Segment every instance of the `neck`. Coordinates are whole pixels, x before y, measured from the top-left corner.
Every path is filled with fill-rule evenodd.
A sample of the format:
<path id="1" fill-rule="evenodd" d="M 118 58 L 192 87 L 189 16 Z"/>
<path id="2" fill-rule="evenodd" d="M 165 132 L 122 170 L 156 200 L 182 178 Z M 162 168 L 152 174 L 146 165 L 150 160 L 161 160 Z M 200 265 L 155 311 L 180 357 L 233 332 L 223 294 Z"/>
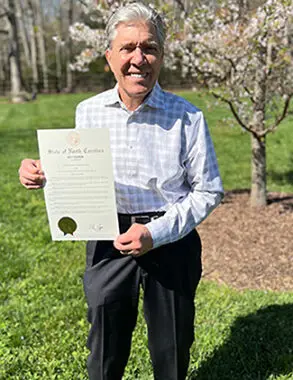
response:
<path id="1" fill-rule="evenodd" d="M 143 94 L 135 96 L 128 94 L 127 94 L 123 91 L 121 91 L 118 87 L 118 90 L 120 98 L 127 109 L 127 110 L 131 111 L 135 111 L 143 102 L 149 94 L 150 92 L 146 94 Z"/>
<path id="2" fill-rule="evenodd" d="M 144 99 L 145 98 L 141 99 L 136 98 L 134 99 L 121 99 L 123 102 L 125 106 L 128 110 L 129 111 L 134 111 L 143 103 Z"/>

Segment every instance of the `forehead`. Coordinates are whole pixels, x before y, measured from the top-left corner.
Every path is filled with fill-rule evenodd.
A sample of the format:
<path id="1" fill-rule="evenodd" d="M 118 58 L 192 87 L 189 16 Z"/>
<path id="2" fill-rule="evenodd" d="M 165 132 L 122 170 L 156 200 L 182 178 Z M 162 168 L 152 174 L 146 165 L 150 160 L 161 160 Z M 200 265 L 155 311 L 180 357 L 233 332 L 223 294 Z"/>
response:
<path id="1" fill-rule="evenodd" d="M 150 42 L 158 44 L 158 40 L 156 31 L 153 25 L 144 21 L 137 21 L 133 21 L 125 22 L 120 22 L 116 28 L 116 33 L 112 43 L 126 43 L 131 42 L 135 43 Z"/>

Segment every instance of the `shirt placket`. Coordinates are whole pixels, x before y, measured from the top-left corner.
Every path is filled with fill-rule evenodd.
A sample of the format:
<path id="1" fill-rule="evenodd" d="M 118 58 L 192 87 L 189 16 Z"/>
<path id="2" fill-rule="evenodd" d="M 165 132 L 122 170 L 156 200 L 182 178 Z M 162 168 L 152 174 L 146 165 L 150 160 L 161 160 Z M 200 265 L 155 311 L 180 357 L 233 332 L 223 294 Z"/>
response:
<path id="1" fill-rule="evenodd" d="M 134 112 L 132 115 L 130 115 L 127 121 L 127 137 L 126 146 L 127 152 L 126 169 L 127 175 L 133 178 L 138 176 L 138 167 L 139 161 L 137 136 L 138 130 L 136 120 L 136 116 Z"/>

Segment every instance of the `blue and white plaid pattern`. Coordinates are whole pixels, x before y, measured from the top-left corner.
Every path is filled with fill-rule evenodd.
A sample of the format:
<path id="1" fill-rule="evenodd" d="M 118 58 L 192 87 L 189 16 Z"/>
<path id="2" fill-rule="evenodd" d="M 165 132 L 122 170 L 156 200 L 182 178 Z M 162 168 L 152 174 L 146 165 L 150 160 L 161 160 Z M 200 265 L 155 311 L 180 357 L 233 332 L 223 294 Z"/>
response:
<path id="1" fill-rule="evenodd" d="M 140 107 L 134 111 L 128 111 L 119 98 L 117 87 L 83 101 L 77 106 L 76 115 L 76 128 L 109 128 L 114 172 L 117 209 L 120 213 L 132 214 L 156 211 L 167 211 L 164 216 L 146 224 L 153 238 L 154 248 L 180 239 L 187 234 L 206 217 L 220 203 L 223 193 L 222 185 L 212 141 L 208 129 L 201 111 L 182 98 L 170 93 L 164 92 L 157 83 L 151 93 Z"/>

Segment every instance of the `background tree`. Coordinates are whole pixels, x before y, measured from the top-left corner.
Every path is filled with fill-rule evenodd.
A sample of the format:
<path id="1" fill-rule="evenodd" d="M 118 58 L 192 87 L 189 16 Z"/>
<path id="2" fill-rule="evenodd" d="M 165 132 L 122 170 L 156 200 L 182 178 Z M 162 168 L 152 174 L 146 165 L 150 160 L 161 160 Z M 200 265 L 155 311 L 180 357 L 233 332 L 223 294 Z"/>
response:
<path id="1" fill-rule="evenodd" d="M 41 68 L 43 83 L 43 89 L 45 92 L 49 92 L 48 72 L 46 52 L 45 37 L 44 30 L 42 9 L 40 0 L 29 0 L 31 6 L 33 10 L 35 27 L 38 47 L 39 59 Z"/>
<path id="2" fill-rule="evenodd" d="M 69 34 L 69 27 L 77 18 L 82 19 L 81 6 L 79 0 L 35 0 L 1 0 L 0 5 L 0 94 L 4 95 L 13 84 L 13 93 L 19 92 L 19 98 L 34 99 L 37 92 L 62 91 L 72 91 L 75 85 L 70 64 L 75 53 Z M 56 46 L 52 39 L 57 33 L 61 46 Z M 83 73 L 77 76 L 82 77 Z"/>
<path id="3" fill-rule="evenodd" d="M 1 33 L 7 32 L 8 38 L 4 41 L 8 47 L 8 56 L 10 80 L 10 94 L 12 102 L 17 103 L 23 101 L 22 92 L 22 80 L 20 59 L 19 36 L 17 18 L 17 9 L 16 0 L 4 0 L 0 7 L 0 15 L 2 22 L 3 28 Z M 2 52 L 6 50 L 3 48 Z"/>
<path id="4" fill-rule="evenodd" d="M 62 23 L 62 34 L 64 42 L 65 42 L 64 47 L 65 68 L 66 72 L 66 83 L 65 92 L 72 92 L 73 88 L 73 79 L 71 67 L 71 61 L 73 57 L 73 50 L 72 41 L 69 34 L 69 27 L 73 24 L 74 20 L 74 0 L 68 0 L 63 2 L 63 7 L 60 9 L 64 12 L 61 13 L 63 22 Z"/>
<path id="5" fill-rule="evenodd" d="M 34 95 L 35 97 L 39 89 L 39 79 L 38 62 L 38 58 L 36 40 L 36 31 L 34 19 L 34 9 L 32 4 L 29 0 L 28 4 L 27 21 L 27 22 L 29 33 L 30 39 L 29 37 L 30 45 L 30 53 L 32 73 L 32 91 Z"/>
<path id="6" fill-rule="evenodd" d="M 7 81 L 8 75 L 8 60 L 9 54 L 8 47 L 9 29 L 7 17 L 7 7 L 4 7 L 4 3 L 2 6 L 0 4 L 0 82 L 2 85 L 1 87 L 5 90 L 8 85 L 8 79 Z"/>
<path id="7" fill-rule="evenodd" d="M 184 21 L 184 28 L 178 29 L 178 25 L 173 30 L 172 40 L 167 44 L 169 51 L 167 62 L 172 65 L 180 63 L 184 75 L 191 75 L 206 86 L 214 96 L 227 104 L 239 125 L 251 135 L 251 149 L 252 153 L 251 170 L 251 205 L 256 206 L 262 206 L 267 203 L 266 186 L 266 135 L 275 130 L 288 113 L 290 101 L 293 95 L 292 25 L 293 17 L 293 4 L 291 0 L 269 0 L 256 9 L 245 13 L 240 11 L 239 4 L 232 1 L 224 2 L 214 8 L 206 6 L 196 8 L 190 16 Z"/>

